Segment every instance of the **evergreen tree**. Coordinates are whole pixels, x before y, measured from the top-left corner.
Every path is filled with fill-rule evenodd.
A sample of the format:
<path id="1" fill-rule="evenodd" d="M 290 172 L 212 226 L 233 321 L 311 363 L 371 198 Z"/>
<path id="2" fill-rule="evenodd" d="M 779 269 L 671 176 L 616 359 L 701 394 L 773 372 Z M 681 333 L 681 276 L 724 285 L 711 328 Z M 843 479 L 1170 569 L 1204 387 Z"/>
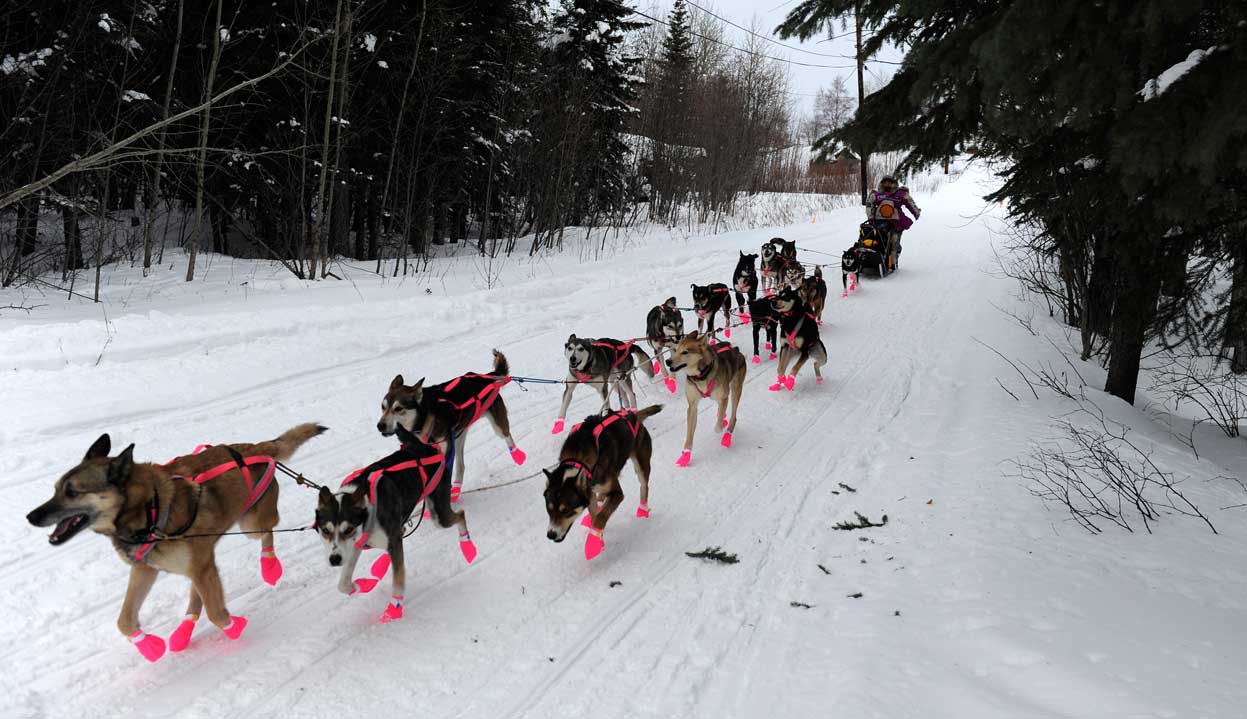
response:
<path id="1" fill-rule="evenodd" d="M 864 48 L 869 55 L 888 43 L 909 47 L 904 63 L 886 86 L 866 98 L 856 117 L 836 135 L 865 150 L 908 149 L 906 168 L 934 164 L 961 146 L 976 145 L 985 155 L 1006 161 L 1003 186 L 991 199 L 1008 199 L 1015 219 L 1042 225 L 1050 248 L 1065 261 L 1093 266 L 1085 311 L 1108 310 L 1108 320 L 1097 325 L 1109 342 L 1107 391 L 1133 402 L 1142 348 L 1162 319 L 1157 307 L 1163 268 L 1180 265 L 1194 247 L 1206 251 L 1241 215 L 1247 132 L 1247 54 L 1243 32 L 1244 6 L 1207 0 L 1179 4 L 1160 0 L 1061 1 L 1040 4 L 1011 0 L 899 3 L 892 0 L 810 0 L 794 9 L 780 29 L 781 34 L 808 37 L 857 10 L 872 33 Z M 1211 49 L 1210 60 L 1195 64 L 1162 93 L 1160 82 L 1195 51 Z M 1188 300 L 1202 290 L 1194 285 L 1185 291 Z"/>

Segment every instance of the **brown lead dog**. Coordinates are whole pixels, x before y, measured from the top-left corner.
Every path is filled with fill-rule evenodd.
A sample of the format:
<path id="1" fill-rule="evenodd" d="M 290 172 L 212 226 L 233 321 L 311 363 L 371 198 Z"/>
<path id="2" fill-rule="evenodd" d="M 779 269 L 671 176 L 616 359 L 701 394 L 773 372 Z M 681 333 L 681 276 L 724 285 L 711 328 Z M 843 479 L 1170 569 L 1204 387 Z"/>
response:
<path id="1" fill-rule="evenodd" d="M 640 481 L 640 502 L 635 516 L 649 518 L 648 489 L 653 441 L 642 421 L 662 410 L 662 405 L 653 405 L 638 411 L 620 410 L 604 415 L 592 415 L 572 430 L 562 447 L 558 466 L 545 470 L 547 485 L 544 495 L 549 521 L 547 539 L 561 543 L 581 512 L 588 508 L 584 523 L 590 531 L 585 544 L 586 560 L 594 559 L 603 550 L 602 532 L 610 518 L 625 498 L 618 477 L 630 457 Z"/>
<path id="2" fill-rule="evenodd" d="M 268 442 L 210 447 L 199 453 L 180 457 L 164 465 L 133 462 L 133 443 L 113 459 L 108 456 L 112 442 L 106 433 L 92 445 L 81 462 L 56 481 L 54 497 L 27 515 L 30 524 L 41 527 L 56 525 L 48 541 L 60 546 L 87 528 L 109 537 L 121 558 L 131 565 L 130 579 L 117 626 L 150 662 L 158 660 L 167 648 L 162 638 L 141 632 L 139 618 L 140 608 L 161 571 L 187 576 L 192 583 L 186 618 L 170 638 L 169 647 L 174 652 L 186 648 L 201 610 L 206 609 L 209 620 L 235 640 L 246 626 L 245 618 L 229 614 L 215 560 L 215 546 L 221 534 L 237 524 L 260 538 L 262 575 L 272 585 L 282 572 L 273 549 L 272 529 L 278 524 L 278 485 L 272 479 L 273 461 L 286 460 L 304 443 L 326 429 L 310 422 L 295 427 Z"/>
<path id="3" fill-rule="evenodd" d="M 736 347 L 722 343 L 710 348 L 706 336 L 693 331 L 677 344 L 667 364 L 673 372 L 685 371 L 686 377 L 686 396 L 688 403 L 686 440 L 683 451 L 676 463 L 680 467 L 687 467 L 691 460 L 691 447 L 697 423 L 698 402 L 705 397 L 718 403 L 716 427 L 726 428 L 720 444 L 730 448 L 747 367 L 745 357 Z M 730 421 L 724 419 L 730 398 L 732 407 Z"/>

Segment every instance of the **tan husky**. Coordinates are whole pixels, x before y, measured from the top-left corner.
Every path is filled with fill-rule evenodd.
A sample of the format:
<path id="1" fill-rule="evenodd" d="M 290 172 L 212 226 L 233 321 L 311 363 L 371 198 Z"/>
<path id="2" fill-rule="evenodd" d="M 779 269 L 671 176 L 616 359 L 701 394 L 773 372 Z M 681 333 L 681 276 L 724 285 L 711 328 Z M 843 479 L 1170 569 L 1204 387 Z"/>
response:
<path id="1" fill-rule="evenodd" d="M 676 463 L 680 467 L 687 467 L 691 460 L 691 448 L 697 422 L 697 411 L 700 399 L 707 398 L 718 403 L 716 427 L 726 428 L 720 444 L 730 448 L 747 367 L 745 357 L 736 347 L 722 343 L 710 348 L 706 336 L 694 331 L 682 339 L 675 347 L 667 363 L 672 372 L 684 372 L 686 376 L 686 397 L 688 402 L 686 439 L 683 451 Z M 732 405 L 730 420 L 725 419 L 729 399 Z"/>
<path id="2" fill-rule="evenodd" d="M 179 457 L 164 465 L 133 462 L 133 443 L 114 458 L 108 457 L 111 445 L 108 433 L 98 438 L 80 463 L 57 480 L 53 497 L 27 515 L 29 523 L 41 527 L 55 525 L 48 542 L 60 546 L 87 528 L 109 537 L 120 557 L 132 567 L 117 627 L 149 661 L 156 661 L 166 652 L 165 640 L 141 631 L 138 613 L 161 571 L 190 577 L 192 584 L 186 617 L 169 639 L 169 650 L 180 651 L 188 645 L 201 609 L 206 609 L 209 620 L 234 640 L 246 627 L 246 619 L 229 613 L 213 553 L 221 534 L 237 524 L 261 541 L 261 572 L 266 582 L 274 585 L 282 572 L 274 551 L 272 529 L 278 524 L 278 485 L 272 478 L 274 462 L 288 459 L 303 443 L 326 430 L 317 424 L 301 424 L 268 442 L 209 447 L 198 453 Z"/>

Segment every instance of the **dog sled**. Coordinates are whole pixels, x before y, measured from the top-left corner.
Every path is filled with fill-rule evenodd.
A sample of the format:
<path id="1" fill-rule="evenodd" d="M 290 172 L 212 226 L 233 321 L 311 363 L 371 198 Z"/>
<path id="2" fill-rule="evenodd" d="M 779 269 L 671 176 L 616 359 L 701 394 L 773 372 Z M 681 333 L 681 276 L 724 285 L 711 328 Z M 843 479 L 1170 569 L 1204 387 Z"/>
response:
<path id="1" fill-rule="evenodd" d="M 889 222 L 867 221 L 859 226 L 859 237 L 851 249 L 859 256 L 861 272 L 873 272 L 881 278 L 893 273 L 898 266 L 900 232 Z"/>

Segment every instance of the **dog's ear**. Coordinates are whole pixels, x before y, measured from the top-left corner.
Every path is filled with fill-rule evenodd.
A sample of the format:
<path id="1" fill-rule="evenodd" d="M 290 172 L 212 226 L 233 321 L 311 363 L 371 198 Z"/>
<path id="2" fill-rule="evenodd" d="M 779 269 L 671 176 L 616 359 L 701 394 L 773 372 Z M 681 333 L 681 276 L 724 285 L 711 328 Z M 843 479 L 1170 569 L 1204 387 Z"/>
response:
<path id="1" fill-rule="evenodd" d="M 120 486 L 128 480 L 131 474 L 133 467 L 133 456 L 134 444 L 132 443 L 118 455 L 118 457 L 110 461 L 108 471 L 108 481 L 115 486 Z"/>
<path id="2" fill-rule="evenodd" d="M 412 393 L 414 397 L 417 402 L 421 401 L 423 392 L 423 384 L 426 378 L 422 377 L 412 388 Z"/>
<path id="3" fill-rule="evenodd" d="M 322 507 L 330 505 L 334 500 L 333 492 L 327 486 L 321 486 L 318 495 L 318 506 Z"/>
<path id="4" fill-rule="evenodd" d="M 693 283 L 690 285 L 691 289 L 695 290 L 697 289 L 697 285 L 694 283 Z"/>
<path id="5" fill-rule="evenodd" d="M 109 454 L 111 446 L 110 434 L 104 433 L 95 441 L 87 451 L 84 457 L 84 461 L 100 457 L 105 457 Z"/>
<path id="6" fill-rule="evenodd" d="M 741 258 L 747 257 L 743 251 L 740 251 L 738 250 L 740 257 Z"/>
<path id="7" fill-rule="evenodd" d="M 668 307 L 674 309 L 677 304 L 677 300 L 674 296 L 667 299 L 664 304 Z"/>
<path id="8" fill-rule="evenodd" d="M 404 379 L 402 375 L 398 373 L 392 381 L 389 389 L 392 391 L 400 388 L 404 386 Z"/>
<path id="9" fill-rule="evenodd" d="M 575 343 L 577 339 L 576 335 L 574 333 L 570 334 L 567 340 L 567 344 L 571 344 Z"/>
<path id="10" fill-rule="evenodd" d="M 700 338 L 698 330 L 693 330 L 693 331 L 685 335 L 684 339 L 689 340 L 696 341 Z"/>

